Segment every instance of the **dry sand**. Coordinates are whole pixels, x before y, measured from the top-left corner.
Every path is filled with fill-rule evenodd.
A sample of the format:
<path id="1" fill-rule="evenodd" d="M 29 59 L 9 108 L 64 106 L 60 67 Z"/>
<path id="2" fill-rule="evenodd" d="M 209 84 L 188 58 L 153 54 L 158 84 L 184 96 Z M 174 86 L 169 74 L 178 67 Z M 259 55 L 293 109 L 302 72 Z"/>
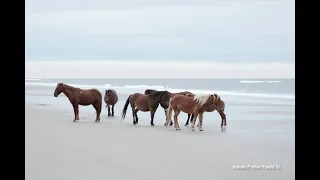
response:
<path id="1" fill-rule="evenodd" d="M 31 104 L 26 104 L 26 112 L 25 116 L 26 126 L 26 180 L 104 180 L 108 179 L 117 180 L 160 180 L 164 179 L 173 180 L 211 180 L 215 179 L 220 180 L 255 180 L 260 179 L 271 180 L 294 180 L 294 140 L 284 140 L 275 136 L 271 137 L 266 136 L 252 137 L 240 133 L 222 132 L 216 129 L 214 131 L 192 132 L 187 129 L 176 131 L 172 128 L 167 128 L 159 126 L 153 128 L 146 125 L 134 126 L 130 124 L 124 124 L 119 118 L 106 119 L 102 118 L 101 123 L 94 123 L 94 119 L 83 120 L 76 123 L 72 123 L 73 117 L 71 112 L 63 112 L 48 106 L 38 106 Z M 281 165 L 281 170 L 234 170 L 232 165 Z M 248 121 L 243 121 L 240 126 L 254 126 Z M 131 122 L 131 117 L 124 120 Z M 266 126 L 271 123 L 264 122 Z"/>

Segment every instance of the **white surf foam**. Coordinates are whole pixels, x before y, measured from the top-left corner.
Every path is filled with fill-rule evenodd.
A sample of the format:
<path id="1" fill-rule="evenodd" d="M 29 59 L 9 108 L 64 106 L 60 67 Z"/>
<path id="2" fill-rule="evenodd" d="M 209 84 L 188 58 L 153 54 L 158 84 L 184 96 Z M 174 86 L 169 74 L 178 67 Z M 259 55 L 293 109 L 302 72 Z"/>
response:
<path id="1" fill-rule="evenodd" d="M 269 81 L 262 80 L 258 80 L 252 81 L 254 80 L 250 81 L 252 80 L 240 80 L 240 83 L 247 84 L 263 83 L 280 83 L 283 81 L 275 80 L 267 80 Z"/>
<path id="2" fill-rule="evenodd" d="M 102 85 L 88 85 L 72 84 L 68 84 L 68 85 L 81 88 L 96 88 L 102 91 L 106 89 L 114 89 L 119 92 L 122 93 L 127 93 L 129 94 L 137 92 L 141 92 L 143 93 L 145 89 L 166 90 L 170 91 L 171 92 L 175 92 L 188 91 L 199 94 L 204 94 L 217 93 L 221 95 L 242 96 L 250 97 L 265 98 L 274 98 L 291 99 L 295 99 L 295 95 L 291 94 L 274 94 L 252 93 L 247 93 L 243 90 L 239 91 L 230 91 L 210 90 L 188 89 L 175 89 L 162 86 L 137 85 L 114 86 L 110 84 Z M 51 87 L 55 87 L 57 83 L 53 83 L 33 82 L 25 82 L 26 87 L 27 86 L 38 86 Z"/>
<path id="3" fill-rule="evenodd" d="M 33 78 L 26 78 L 25 81 L 41 81 L 43 79 Z"/>

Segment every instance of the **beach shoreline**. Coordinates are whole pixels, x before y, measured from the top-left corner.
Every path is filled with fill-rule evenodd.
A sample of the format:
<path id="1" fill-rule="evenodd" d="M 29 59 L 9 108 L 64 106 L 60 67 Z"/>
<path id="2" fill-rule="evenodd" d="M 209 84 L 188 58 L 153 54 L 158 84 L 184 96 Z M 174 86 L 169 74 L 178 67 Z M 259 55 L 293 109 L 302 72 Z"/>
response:
<path id="1" fill-rule="evenodd" d="M 149 113 L 140 113 L 142 117 L 137 126 L 132 125 L 132 117 L 130 112 L 123 121 L 118 116 L 110 118 L 106 117 L 106 109 L 102 108 L 101 123 L 94 123 L 93 106 L 80 107 L 80 121 L 73 123 L 73 113 L 71 105 L 65 97 L 59 97 L 53 100 L 53 96 L 44 98 L 26 95 L 26 112 L 25 116 L 26 128 L 26 179 L 33 180 L 78 179 L 83 180 L 96 179 L 206 179 L 210 180 L 215 178 L 223 180 L 238 179 L 254 180 L 258 178 L 261 179 L 290 180 L 294 179 L 294 119 L 274 121 L 254 121 L 250 120 L 244 121 L 228 121 L 228 126 L 226 132 L 220 132 L 220 119 L 216 119 L 211 123 L 205 119 L 203 133 L 197 129 L 193 133 L 188 127 L 184 127 L 185 120 L 183 116 L 179 122 L 183 130 L 177 131 L 172 127 L 163 127 L 164 119 L 158 114 L 155 121 L 156 127 L 150 127 Z M 281 165 L 281 170 L 246 169 L 240 168 L 249 165 L 260 167 L 255 165 Z M 59 108 L 53 101 L 61 101 L 65 105 Z M 120 112 L 122 105 L 116 108 L 116 112 Z M 122 102 L 127 97 L 120 97 Z M 164 111 L 159 108 L 158 113 Z M 49 102 L 47 98 L 52 98 Z"/>

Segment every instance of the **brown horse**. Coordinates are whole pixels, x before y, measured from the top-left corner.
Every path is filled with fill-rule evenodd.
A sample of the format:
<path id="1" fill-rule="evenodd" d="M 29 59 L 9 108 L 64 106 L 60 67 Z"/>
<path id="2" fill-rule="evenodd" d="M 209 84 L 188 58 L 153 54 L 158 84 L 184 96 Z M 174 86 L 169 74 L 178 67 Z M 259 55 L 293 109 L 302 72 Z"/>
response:
<path id="1" fill-rule="evenodd" d="M 216 98 L 216 100 L 215 105 L 210 105 L 206 108 L 205 112 L 212 112 L 218 109 L 215 108 L 217 107 L 219 109 L 218 112 L 221 118 L 221 127 L 226 126 L 226 116 L 224 112 L 225 108 L 225 104 L 223 100 L 222 100 L 218 94 L 214 94 L 214 95 Z M 188 126 L 189 122 L 189 115 L 188 118 L 185 124 L 185 126 Z M 192 114 L 190 122 L 191 122 L 192 124 L 193 120 L 194 115 Z M 195 95 L 189 94 L 187 96 L 193 97 Z M 197 127 L 199 127 L 199 121 Z"/>
<path id="2" fill-rule="evenodd" d="M 108 116 L 114 116 L 114 106 L 118 101 L 118 97 L 116 91 L 111 89 L 109 89 L 105 91 L 104 101 L 106 104 L 107 109 L 108 107 Z M 112 107 L 112 115 L 110 112 L 110 104 Z"/>
<path id="3" fill-rule="evenodd" d="M 189 94 L 192 95 L 194 94 L 188 91 L 183 91 L 185 92 L 170 93 L 170 96 L 169 97 L 171 98 L 177 95 L 185 95 Z M 163 103 L 159 105 L 161 105 L 161 106 L 164 110 L 166 116 L 167 116 L 167 112 L 166 110 L 168 109 L 169 105 L 168 103 Z M 144 94 L 147 95 L 155 92 L 159 92 L 156 90 L 150 89 L 146 89 Z M 173 124 L 172 120 L 171 122 L 170 120 L 170 126 L 174 125 Z M 190 116 L 190 114 L 188 114 L 188 119 Z M 165 101 L 168 102 L 170 101 Z"/>
<path id="4" fill-rule="evenodd" d="M 127 100 L 122 111 L 122 119 L 124 119 L 126 115 L 127 109 L 130 102 L 130 104 L 132 109 L 133 123 L 134 125 L 138 124 L 138 118 L 137 113 L 139 110 L 143 112 L 147 112 L 150 111 L 151 117 L 151 123 L 150 121 L 151 126 L 154 126 L 153 119 L 154 121 L 154 115 L 160 103 L 161 104 L 163 105 L 168 104 L 170 93 L 167 91 L 158 91 L 152 93 L 148 95 L 146 95 L 139 93 L 135 93 L 130 95 Z"/>
<path id="5" fill-rule="evenodd" d="M 95 122 L 100 122 L 100 116 L 102 105 L 102 96 L 99 90 L 95 89 L 86 89 L 86 90 L 70 86 L 62 83 L 58 83 L 54 92 L 54 97 L 58 97 L 58 96 L 61 92 L 65 94 L 68 98 L 73 107 L 75 117 L 73 122 L 74 122 L 79 119 L 79 105 L 87 106 L 92 104 L 96 111 L 96 118 Z"/>
<path id="6" fill-rule="evenodd" d="M 180 130 L 179 124 L 178 121 L 178 116 L 181 111 L 182 111 L 189 114 L 194 114 L 193 122 L 192 127 L 192 131 L 194 131 L 194 125 L 197 118 L 199 115 L 199 119 L 200 125 L 199 127 L 200 131 L 203 131 L 202 127 L 203 115 L 207 107 L 214 104 L 216 100 L 216 96 L 215 96 L 211 94 L 206 94 L 208 95 L 196 95 L 192 97 L 188 96 L 178 95 L 171 98 L 169 102 L 169 107 L 167 111 L 166 126 L 167 126 L 170 120 L 172 115 L 172 111 L 174 111 L 174 122 L 176 130 Z"/>

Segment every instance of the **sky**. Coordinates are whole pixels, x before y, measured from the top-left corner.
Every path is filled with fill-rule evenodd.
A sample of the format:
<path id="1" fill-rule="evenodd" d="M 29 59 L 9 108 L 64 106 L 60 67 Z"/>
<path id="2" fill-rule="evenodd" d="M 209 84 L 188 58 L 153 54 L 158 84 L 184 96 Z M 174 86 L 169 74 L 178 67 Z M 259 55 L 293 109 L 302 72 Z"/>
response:
<path id="1" fill-rule="evenodd" d="M 86 60 L 108 60 L 114 63 L 118 61 L 144 61 L 149 63 L 170 61 L 197 62 L 203 66 L 207 64 L 224 64 L 228 72 L 236 76 L 233 65 L 237 66 L 243 62 L 245 67 L 250 64 L 254 67 L 264 67 L 260 64 L 268 64 L 267 68 L 273 66 L 277 63 L 282 63 L 277 67 L 287 68 L 277 77 L 294 77 L 295 31 L 295 7 L 294 0 L 115 0 L 26 0 L 26 61 L 37 61 Z M 27 67 L 37 69 L 42 67 L 41 63 L 31 63 Z M 48 76 L 48 71 L 37 70 L 40 74 L 32 76 Z M 273 77 L 272 68 L 268 73 L 268 75 Z M 267 76 L 261 75 L 253 74 L 250 76 Z M 239 70 L 239 75 L 245 74 Z"/>
<path id="2" fill-rule="evenodd" d="M 166 0 L 45 0 L 26 0 L 26 54 L 28 59 L 92 59 L 159 60 L 211 60 L 225 62 L 247 61 L 252 62 L 294 62 L 294 0 Z"/>

